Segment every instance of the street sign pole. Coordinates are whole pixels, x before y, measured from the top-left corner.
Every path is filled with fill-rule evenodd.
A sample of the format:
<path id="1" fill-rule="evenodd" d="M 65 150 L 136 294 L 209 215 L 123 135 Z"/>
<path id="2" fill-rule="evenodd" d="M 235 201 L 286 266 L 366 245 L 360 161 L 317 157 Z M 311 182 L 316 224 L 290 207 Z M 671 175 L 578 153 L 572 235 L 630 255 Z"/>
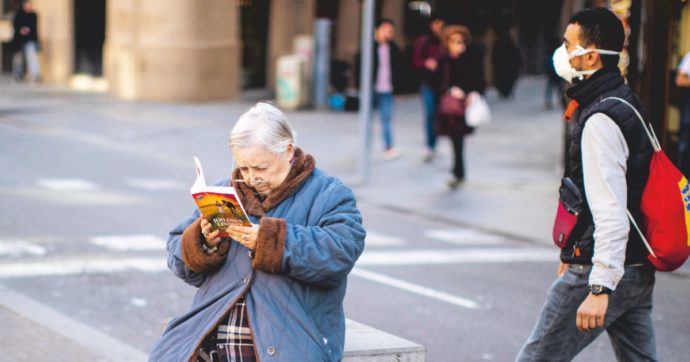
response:
<path id="1" fill-rule="evenodd" d="M 373 25 L 374 19 L 375 0 L 364 0 L 362 8 L 361 44 L 359 106 L 359 122 L 361 142 L 361 151 L 359 169 L 359 181 L 363 184 L 367 183 L 369 177 L 371 157 L 371 144 L 372 132 L 371 128 L 372 108 L 372 77 Z"/>

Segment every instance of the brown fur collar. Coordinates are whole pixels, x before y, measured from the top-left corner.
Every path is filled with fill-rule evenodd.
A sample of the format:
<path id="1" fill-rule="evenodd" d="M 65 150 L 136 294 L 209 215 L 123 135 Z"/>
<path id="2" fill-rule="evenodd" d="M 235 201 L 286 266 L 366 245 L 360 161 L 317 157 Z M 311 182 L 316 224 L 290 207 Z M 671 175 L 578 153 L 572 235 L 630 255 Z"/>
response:
<path id="1" fill-rule="evenodd" d="M 313 157 L 303 152 L 300 148 L 296 148 L 292 166 L 284 182 L 270 193 L 262 202 L 253 188 L 242 182 L 233 182 L 233 186 L 236 188 L 238 195 L 248 214 L 261 217 L 262 216 L 292 194 L 312 173 L 315 167 L 315 161 Z M 242 179 L 239 169 L 235 169 L 232 174 L 234 179 Z"/>

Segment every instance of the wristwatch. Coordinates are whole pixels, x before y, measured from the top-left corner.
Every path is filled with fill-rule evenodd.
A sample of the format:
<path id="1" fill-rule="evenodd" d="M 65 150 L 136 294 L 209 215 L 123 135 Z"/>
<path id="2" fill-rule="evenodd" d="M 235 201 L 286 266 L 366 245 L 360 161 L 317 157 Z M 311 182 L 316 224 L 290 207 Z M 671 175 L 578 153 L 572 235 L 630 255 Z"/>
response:
<path id="1" fill-rule="evenodd" d="M 609 295 L 612 293 L 612 290 L 604 286 L 600 285 L 590 285 L 589 288 L 591 294 L 596 295 L 606 294 Z"/>

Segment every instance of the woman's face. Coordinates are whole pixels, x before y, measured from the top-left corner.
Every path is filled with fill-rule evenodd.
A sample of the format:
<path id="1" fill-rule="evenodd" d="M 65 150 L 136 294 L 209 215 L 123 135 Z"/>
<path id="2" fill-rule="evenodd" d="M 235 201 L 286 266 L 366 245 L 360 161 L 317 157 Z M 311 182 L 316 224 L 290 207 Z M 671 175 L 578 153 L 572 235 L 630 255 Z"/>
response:
<path id="1" fill-rule="evenodd" d="M 281 154 L 276 154 L 262 146 L 253 146 L 233 149 L 232 151 L 243 179 L 248 185 L 256 190 L 261 195 L 267 195 L 273 190 L 283 183 L 289 172 L 291 167 L 291 163 L 294 153 L 293 145 L 289 145 L 287 150 Z"/>
<path id="2" fill-rule="evenodd" d="M 454 33 L 449 37 L 447 45 L 449 53 L 452 57 L 457 57 L 464 52 L 466 48 L 465 45 L 464 40 L 462 35 L 458 33 Z"/>

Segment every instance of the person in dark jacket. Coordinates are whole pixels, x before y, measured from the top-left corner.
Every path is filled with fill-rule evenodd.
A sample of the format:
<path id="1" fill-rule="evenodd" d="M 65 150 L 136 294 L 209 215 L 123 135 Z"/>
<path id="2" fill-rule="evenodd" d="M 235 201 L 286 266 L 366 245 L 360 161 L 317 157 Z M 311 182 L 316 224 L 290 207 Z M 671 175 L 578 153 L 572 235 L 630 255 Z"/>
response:
<path id="1" fill-rule="evenodd" d="M 189 312 L 172 320 L 150 352 L 150 361 L 341 361 L 344 346 L 345 324 L 343 305 L 348 275 L 364 248 L 365 229 L 352 191 L 339 180 L 316 168 L 314 158 L 297 147 L 294 134 L 282 112 L 268 103 L 258 103 L 238 119 L 230 134 L 230 149 L 238 165 L 231 176 L 215 185 L 235 188 L 253 226 L 230 226 L 227 230 L 230 236 L 223 239 L 197 211 L 171 231 L 167 244 L 168 265 L 175 275 L 198 289 Z"/>
<path id="2" fill-rule="evenodd" d="M 482 52 L 471 44 L 471 34 L 466 27 L 459 25 L 451 25 L 444 28 L 444 54 L 439 60 L 436 70 L 433 74 L 431 80 L 437 99 L 441 100 L 442 96 L 447 94 L 462 101 L 467 105 L 474 96 L 472 93 L 483 94 L 485 90 L 485 84 Z M 458 117 L 443 115 L 440 108 L 437 113 L 435 127 L 438 134 L 450 137 L 454 151 L 454 165 L 452 170 L 453 176 L 448 182 L 448 186 L 452 189 L 456 188 L 465 180 L 464 153 L 463 154 L 464 136 L 472 132 L 473 128 L 468 126 L 465 122 L 465 117 Z"/>
<path id="3" fill-rule="evenodd" d="M 24 78 L 23 65 L 23 60 L 25 60 L 29 80 L 35 82 L 40 80 L 40 65 L 38 59 L 38 34 L 37 15 L 34 11 L 32 2 L 28 0 L 24 0 L 15 13 L 13 20 L 14 36 L 12 42 L 12 47 L 16 50 L 13 59 L 13 73 L 15 80 L 21 80 Z"/>
<path id="4" fill-rule="evenodd" d="M 424 108 L 424 126 L 426 146 L 426 153 L 424 156 L 424 162 L 431 162 L 436 156 L 436 135 L 434 129 L 434 122 L 436 114 L 436 109 L 438 101 L 430 83 L 433 72 L 437 69 L 438 61 L 442 54 L 442 34 L 445 23 L 443 19 L 439 17 L 434 17 L 430 19 L 429 29 L 430 33 L 419 36 L 415 42 L 414 47 L 412 61 L 413 65 L 420 73 L 420 94 Z"/>
<path id="5" fill-rule="evenodd" d="M 393 40 L 395 33 L 395 24 L 393 20 L 381 17 L 376 23 L 372 53 L 372 84 L 374 96 L 373 98 L 374 106 L 379 109 L 384 150 L 382 157 L 385 160 L 392 160 L 400 157 L 400 151 L 395 147 L 393 131 L 394 93 L 400 89 L 402 53 L 397 45 Z M 357 86 L 361 86 L 359 82 L 362 68 L 361 51 L 355 56 Z"/>
<path id="6" fill-rule="evenodd" d="M 503 98 L 508 98 L 512 96 L 513 90 L 518 78 L 523 65 L 522 56 L 520 50 L 515 44 L 508 30 L 506 29 L 499 32 L 492 49 L 492 59 L 494 83 L 499 94 Z"/>
<path id="7" fill-rule="evenodd" d="M 570 235 L 562 245 L 558 278 L 549 289 L 538 321 L 517 357 L 518 361 L 571 361 L 605 330 L 609 336 L 618 361 L 657 361 L 652 313 L 655 272 L 647 259 L 648 254 L 639 235 L 630 224 L 628 213 L 640 226 L 644 226 L 641 209 L 642 192 L 648 179 L 653 148 L 642 123 L 634 112 L 645 113 L 640 100 L 626 83 L 617 66 L 625 37 L 622 22 L 607 8 L 583 9 L 572 16 L 565 31 L 563 44 L 554 54 L 554 64 L 559 76 L 575 85 L 567 90 L 567 95 L 576 102 L 567 108 L 576 110 L 568 115 L 572 128 L 572 141 L 569 149 L 564 184 L 570 184 L 583 199 L 584 205 L 572 230 L 564 230 Z"/>

